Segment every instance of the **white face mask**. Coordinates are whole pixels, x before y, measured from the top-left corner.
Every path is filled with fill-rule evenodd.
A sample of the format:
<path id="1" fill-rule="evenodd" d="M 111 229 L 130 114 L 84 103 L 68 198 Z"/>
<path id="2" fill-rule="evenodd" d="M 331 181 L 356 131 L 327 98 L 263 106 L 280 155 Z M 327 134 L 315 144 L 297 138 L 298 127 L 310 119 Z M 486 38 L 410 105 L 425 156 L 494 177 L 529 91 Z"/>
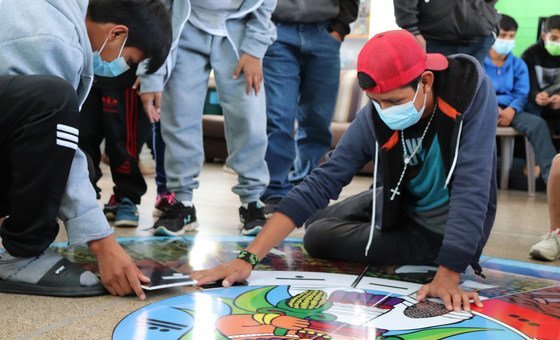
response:
<path id="1" fill-rule="evenodd" d="M 426 104 L 427 95 L 425 92 L 422 108 L 418 111 L 414 105 L 420 85 L 419 83 L 414 96 L 412 100 L 406 103 L 389 107 L 383 110 L 376 101 L 372 100 L 374 106 L 380 117 L 388 127 L 394 130 L 403 130 L 417 123 L 423 115 Z"/>

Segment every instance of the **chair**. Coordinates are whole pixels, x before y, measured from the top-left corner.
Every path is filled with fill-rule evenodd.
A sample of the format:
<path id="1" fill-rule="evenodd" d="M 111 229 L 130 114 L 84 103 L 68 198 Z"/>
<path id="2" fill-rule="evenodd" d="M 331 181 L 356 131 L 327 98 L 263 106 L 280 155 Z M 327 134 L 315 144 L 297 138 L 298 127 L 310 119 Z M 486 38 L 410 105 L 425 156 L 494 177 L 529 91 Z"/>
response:
<path id="1" fill-rule="evenodd" d="M 496 135 L 501 139 L 501 170 L 500 189 L 504 190 L 508 189 L 509 174 L 513 161 L 513 157 L 515 138 L 517 136 L 524 136 L 512 127 L 497 127 Z M 527 165 L 527 170 L 528 192 L 529 196 L 535 196 L 535 184 L 536 178 L 534 170 L 535 166 L 535 156 L 533 148 L 528 139 L 525 137 L 525 149 Z"/>

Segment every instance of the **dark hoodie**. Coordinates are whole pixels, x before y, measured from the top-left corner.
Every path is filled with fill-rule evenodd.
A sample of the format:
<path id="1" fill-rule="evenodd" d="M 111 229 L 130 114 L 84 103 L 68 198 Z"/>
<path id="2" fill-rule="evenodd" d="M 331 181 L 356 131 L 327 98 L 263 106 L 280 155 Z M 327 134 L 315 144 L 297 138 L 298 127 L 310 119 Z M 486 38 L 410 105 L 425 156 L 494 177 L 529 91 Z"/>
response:
<path id="1" fill-rule="evenodd" d="M 294 23 L 317 23 L 332 20 L 333 22 L 331 29 L 338 32 L 343 37 L 350 32 L 350 24 L 356 20 L 358 14 L 359 0 L 278 0 L 276 8 L 272 16 L 273 20 Z"/>
<path id="2" fill-rule="evenodd" d="M 416 35 L 421 33 L 425 38 L 443 40 L 450 43 L 463 44 L 485 37 L 497 31 L 500 17 L 494 7 L 497 0 L 394 0 L 395 17 L 398 25 Z"/>
<path id="3" fill-rule="evenodd" d="M 449 193 L 449 208 L 443 241 L 436 263 L 461 273 L 471 264 L 476 271 L 481 271 L 478 262 L 493 225 L 496 211 L 496 155 L 495 136 L 497 120 L 497 101 L 491 82 L 475 59 L 465 54 L 449 57 L 450 65 L 446 71 L 436 72 L 436 93 L 438 97 L 438 109 L 434 118 L 434 124 L 447 176 L 446 188 Z M 380 146 L 378 167 L 383 183 L 383 199 L 376 204 L 376 228 L 386 230 L 398 227 L 405 216 L 403 202 L 400 198 L 390 202 L 388 188 L 394 188 L 404 165 L 402 145 L 398 132 L 389 129 L 383 122 L 370 102 L 356 116 L 329 159 L 319 167 L 281 201 L 277 210 L 290 217 L 297 226 L 301 226 L 314 212 L 327 206 L 331 199 L 337 199 L 342 189 L 365 164 L 374 159 L 376 146 Z"/>

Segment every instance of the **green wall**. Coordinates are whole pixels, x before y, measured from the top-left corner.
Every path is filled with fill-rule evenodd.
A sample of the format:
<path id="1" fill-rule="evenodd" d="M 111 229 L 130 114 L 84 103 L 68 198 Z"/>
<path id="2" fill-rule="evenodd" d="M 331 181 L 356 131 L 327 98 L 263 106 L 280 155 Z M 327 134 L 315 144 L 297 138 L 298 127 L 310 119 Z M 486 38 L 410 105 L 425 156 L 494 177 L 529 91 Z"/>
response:
<path id="1" fill-rule="evenodd" d="M 499 0 L 496 6 L 497 10 L 501 13 L 507 14 L 513 17 L 519 24 L 519 28 L 516 37 L 516 47 L 513 52 L 515 55 L 520 56 L 525 49 L 536 42 L 538 19 L 541 16 L 548 16 L 556 14 L 560 15 L 560 0 Z"/>

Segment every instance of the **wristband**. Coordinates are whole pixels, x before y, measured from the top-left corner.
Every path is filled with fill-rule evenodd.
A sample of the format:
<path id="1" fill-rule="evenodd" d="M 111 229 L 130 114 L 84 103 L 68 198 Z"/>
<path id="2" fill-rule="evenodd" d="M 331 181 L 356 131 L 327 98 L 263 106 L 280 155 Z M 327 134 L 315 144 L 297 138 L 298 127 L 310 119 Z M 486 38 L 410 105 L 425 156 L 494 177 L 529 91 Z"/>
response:
<path id="1" fill-rule="evenodd" d="M 238 254 L 237 258 L 245 261 L 251 264 L 252 268 L 254 268 L 259 262 L 259 260 L 257 256 L 256 255 L 245 250 L 243 250 Z"/>

